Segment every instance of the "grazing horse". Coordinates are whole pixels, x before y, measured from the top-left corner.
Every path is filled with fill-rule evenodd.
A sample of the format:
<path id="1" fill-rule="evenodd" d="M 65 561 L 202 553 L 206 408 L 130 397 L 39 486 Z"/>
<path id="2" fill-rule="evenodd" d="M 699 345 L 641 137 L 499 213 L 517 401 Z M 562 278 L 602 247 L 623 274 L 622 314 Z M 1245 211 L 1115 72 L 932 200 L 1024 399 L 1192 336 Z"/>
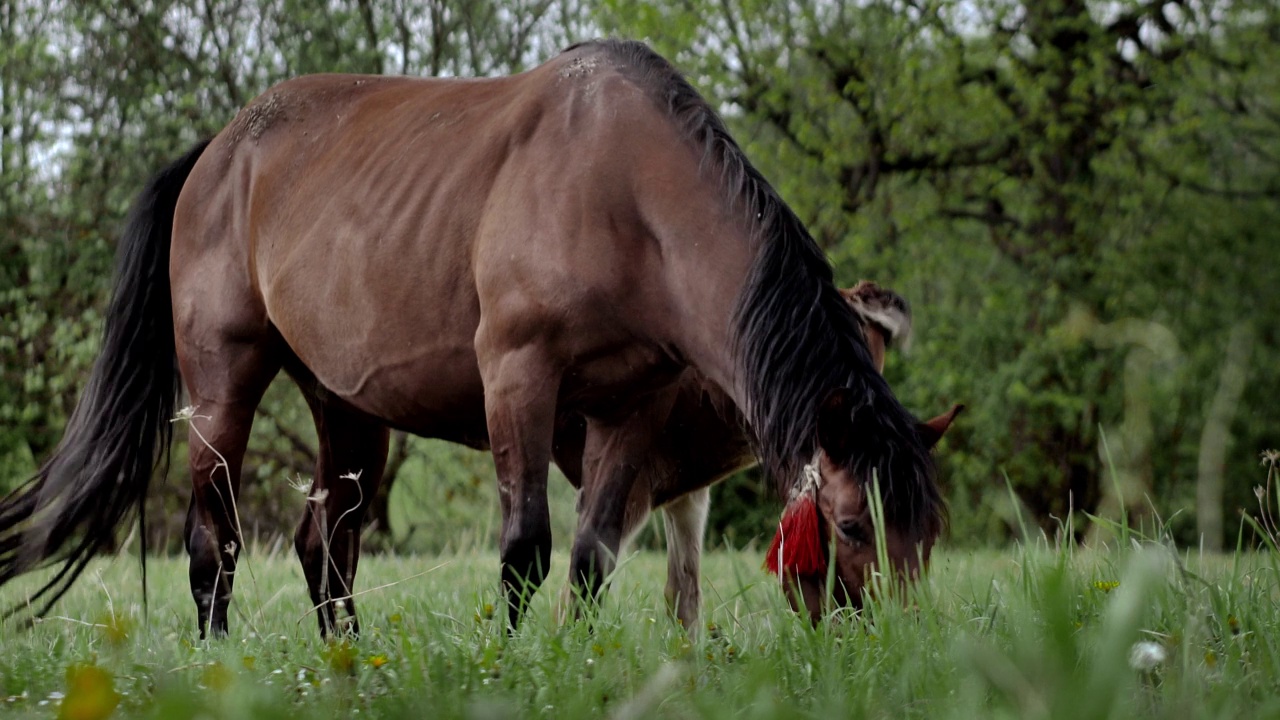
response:
<path id="1" fill-rule="evenodd" d="M 212 141 L 199 144 L 147 184 L 125 225 L 103 347 L 61 443 L 32 479 L 0 502 L 0 581 L 61 560 L 62 568 L 31 599 L 46 608 L 60 597 L 135 506 L 140 507 L 167 436 L 181 380 L 194 407 L 188 462 L 193 484 L 185 536 L 199 629 L 224 635 L 242 539 L 234 504 L 253 413 L 270 381 L 282 368 L 297 381 L 310 407 L 321 443 L 313 490 L 294 542 L 324 630 L 335 627 L 335 607 L 353 613 L 348 596 L 358 569 L 360 519 L 382 475 L 390 427 L 493 451 L 501 508 L 501 579 L 513 628 L 549 566 L 551 539 L 546 483 L 558 413 L 585 416 L 582 516 L 570 557 L 570 575 L 586 597 L 594 597 L 621 544 L 623 503 L 675 401 L 680 373 L 691 366 L 743 410 L 764 467 L 786 493 L 817 454 L 830 459 L 823 471 L 867 483 L 876 472 L 884 489 L 885 523 L 907 541 L 935 535 L 945 516 L 926 442 L 875 368 L 853 312 L 834 286 L 829 263 L 801 222 L 747 159 L 712 108 L 667 61 L 639 42 L 599 41 L 574 46 L 541 66 L 515 76 L 473 80 L 341 75 L 305 76 L 279 84 L 252 101 Z"/>
<path id="2" fill-rule="evenodd" d="M 655 439 L 653 452 L 640 469 L 629 496 L 614 501 L 626 500 L 622 532 L 624 546 L 636 535 L 653 510 L 662 510 L 668 554 L 668 573 L 665 594 L 669 609 L 685 628 L 696 629 L 700 606 L 700 560 L 710 498 L 710 486 L 739 471 L 755 466 L 756 459 L 743 417 L 726 394 L 693 369 L 683 374 L 674 407 L 660 435 Z M 895 345 L 904 345 L 910 340 L 911 320 L 908 302 L 896 293 L 864 280 L 853 288 L 840 290 L 857 316 L 876 370 L 883 373 L 886 349 Z M 559 418 L 554 441 L 554 459 L 574 486 L 582 488 L 582 452 L 586 421 L 577 414 L 564 414 Z M 849 588 L 860 587 L 868 567 L 876 559 L 844 540 L 836 544 L 836 568 L 842 592 L 838 598 L 855 603 L 861 595 Z M 963 406 L 956 405 L 948 412 L 923 423 L 919 429 L 930 446 L 938 442 Z M 934 537 L 921 538 L 923 556 L 927 559 Z M 816 601 L 808 608 L 813 619 L 821 617 L 822 604 Z M 792 585 L 786 587 L 794 605 L 800 596 Z"/>

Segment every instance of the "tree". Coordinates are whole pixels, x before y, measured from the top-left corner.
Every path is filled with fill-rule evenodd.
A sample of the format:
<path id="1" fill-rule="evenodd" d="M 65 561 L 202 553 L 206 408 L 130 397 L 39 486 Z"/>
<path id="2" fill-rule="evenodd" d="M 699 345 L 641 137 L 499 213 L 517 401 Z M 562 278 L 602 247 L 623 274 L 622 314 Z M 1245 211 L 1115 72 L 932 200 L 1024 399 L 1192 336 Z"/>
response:
<path id="1" fill-rule="evenodd" d="M 914 301 L 922 341 L 908 363 L 890 367 L 890 377 L 911 406 L 923 412 L 945 401 L 964 401 L 972 408 L 943 454 L 957 535 L 1001 533 L 979 509 L 1003 504 L 1005 476 L 1045 529 L 1054 532 L 1070 511 L 1097 511 L 1114 488 L 1109 472 L 1133 482 L 1119 491 L 1131 517 L 1145 515 L 1155 485 L 1175 484 L 1184 495 L 1195 485 L 1194 436 L 1219 359 L 1214 341 L 1196 332 L 1255 312 L 1226 292 L 1212 307 L 1179 307 L 1205 266 L 1193 259 L 1199 250 L 1228 265 L 1264 249 L 1260 236 L 1205 227 L 1188 243 L 1185 211 L 1230 202 L 1259 221 L 1275 203 L 1274 133 L 1258 131 L 1257 122 L 1274 124 L 1275 81 L 1260 78 L 1268 66 L 1261 38 L 1274 35 L 1275 12 L 1264 3 L 1205 4 L 1158 0 L 1120 2 L 887 0 L 847 3 L 724 1 L 606 3 L 603 22 L 628 34 L 650 35 L 722 104 L 737 132 L 831 254 L 845 283 L 867 276 L 896 287 Z M 1141 335 L 1120 339 L 1103 329 L 1147 327 L 1170 333 L 1176 347 L 1197 346 L 1191 357 L 1151 353 Z M 1220 267 L 1223 279 L 1244 288 L 1276 275 L 1253 265 L 1250 279 L 1241 267 Z M 1253 171 L 1250 183 L 1219 171 L 1243 163 Z M 1116 464 L 1108 468 L 1099 426 L 1115 429 L 1106 438 Z M 1202 152 L 1211 146 L 1227 164 L 1206 166 Z M 1152 456 L 1171 442 L 1178 452 Z"/>

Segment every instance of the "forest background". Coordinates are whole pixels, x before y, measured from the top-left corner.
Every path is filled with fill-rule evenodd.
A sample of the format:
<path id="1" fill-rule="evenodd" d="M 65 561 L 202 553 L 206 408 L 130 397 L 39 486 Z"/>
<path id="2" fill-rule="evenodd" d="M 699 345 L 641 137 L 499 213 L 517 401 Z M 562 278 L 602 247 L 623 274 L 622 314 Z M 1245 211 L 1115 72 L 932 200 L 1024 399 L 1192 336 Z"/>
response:
<path id="1" fill-rule="evenodd" d="M 1214 548 L 1236 543 L 1240 510 L 1256 508 L 1259 454 L 1280 442 L 1280 19 L 1276 0 L 784 0 L 44 0 L 0 0 L 0 492 L 17 486 L 56 445 L 95 355 L 113 266 L 114 242 L 129 204 L 148 176 L 199 138 L 218 132 L 252 97 L 287 76 L 329 71 L 449 76 L 496 75 L 528 69 L 574 41 L 604 35 L 642 38 L 673 60 L 723 113 L 739 141 L 825 247 L 844 286 L 866 277 L 898 290 L 913 304 L 916 340 L 890 356 L 886 374 L 906 406 L 930 416 L 959 401 L 968 408 L 938 451 L 955 545 L 998 544 L 1031 531 L 1089 536 L 1088 514 L 1162 524 L 1177 542 Z M 369 533 L 384 548 L 426 551 L 497 537 L 497 502 L 490 457 L 438 442 L 397 436 Z M 246 465 L 240 516 L 259 540 L 288 537 L 304 501 L 289 485 L 313 472 L 314 436 L 306 406 L 283 376 L 260 408 Z M 769 533 L 779 506 L 754 470 L 715 488 L 708 542 L 740 545 Z M 181 462 L 149 499 L 151 546 L 178 549 L 189 485 Z M 573 526 L 571 488 L 562 479 L 552 483 L 558 537 Z"/>

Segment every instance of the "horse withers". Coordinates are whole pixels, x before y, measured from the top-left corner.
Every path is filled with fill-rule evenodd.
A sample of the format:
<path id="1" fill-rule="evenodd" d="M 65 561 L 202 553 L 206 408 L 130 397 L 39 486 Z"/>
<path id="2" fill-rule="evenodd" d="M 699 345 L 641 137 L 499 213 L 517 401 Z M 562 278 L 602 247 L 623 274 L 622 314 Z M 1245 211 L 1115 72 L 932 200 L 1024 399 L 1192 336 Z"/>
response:
<path id="1" fill-rule="evenodd" d="M 143 498 L 166 441 L 181 381 L 194 407 L 188 463 L 193 485 L 185 536 L 199 628 L 224 634 L 242 540 L 234 502 L 252 418 L 268 384 L 282 368 L 297 381 L 311 409 L 320 443 L 313 492 L 294 542 L 324 629 L 334 627 L 337 601 L 351 614 L 363 514 L 381 478 L 390 427 L 492 450 L 500 494 L 502 582 L 513 626 L 549 567 L 551 536 L 545 487 L 557 415 L 571 411 L 585 416 L 583 508 L 569 568 L 584 597 L 594 596 L 620 545 L 624 502 L 671 409 L 682 370 L 693 367 L 743 411 L 765 468 L 785 495 L 818 448 L 817 408 L 834 388 L 848 390 L 851 452 L 837 461 L 861 484 L 876 474 L 885 490 L 885 522 L 892 528 L 936 528 L 944 514 L 931 457 L 914 421 L 876 371 L 854 314 L 835 287 L 827 259 L 799 220 L 744 155 L 712 108 L 669 63 L 639 42 L 603 41 L 578 45 L 525 74 L 480 80 L 318 75 L 282 82 L 248 104 L 224 130 L 157 175 L 141 193 L 124 228 L 102 349 L 61 443 L 34 478 L 0 502 L 0 583 L 48 563 L 64 565 L 30 600 L 39 611 L 58 599 Z"/>

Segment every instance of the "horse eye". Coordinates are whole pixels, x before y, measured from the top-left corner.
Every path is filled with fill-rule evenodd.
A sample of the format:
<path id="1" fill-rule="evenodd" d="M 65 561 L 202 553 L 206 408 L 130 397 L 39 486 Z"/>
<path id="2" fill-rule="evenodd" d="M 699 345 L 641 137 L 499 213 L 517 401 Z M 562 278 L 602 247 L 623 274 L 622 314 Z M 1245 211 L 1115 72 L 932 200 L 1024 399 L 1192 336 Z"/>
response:
<path id="1" fill-rule="evenodd" d="M 869 543 L 869 537 L 863 525 L 857 521 L 852 520 L 841 523 L 837 526 L 840 533 L 846 541 L 855 546 L 860 546 Z"/>

